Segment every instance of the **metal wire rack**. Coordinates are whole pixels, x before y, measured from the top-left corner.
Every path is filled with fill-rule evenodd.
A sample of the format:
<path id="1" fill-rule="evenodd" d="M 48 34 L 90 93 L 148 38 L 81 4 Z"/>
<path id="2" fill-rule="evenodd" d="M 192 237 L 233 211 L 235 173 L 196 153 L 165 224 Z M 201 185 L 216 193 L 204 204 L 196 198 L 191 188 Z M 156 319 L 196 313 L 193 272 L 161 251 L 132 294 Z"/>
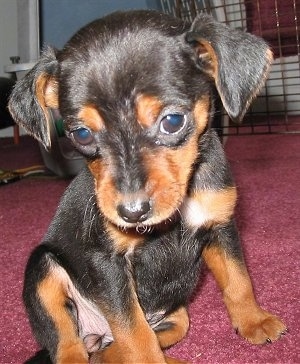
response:
<path id="1" fill-rule="evenodd" d="M 242 123 L 238 125 L 231 122 L 225 115 L 222 119 L 221 134 L 226 135 L 264 134 L 283 133 L 300 133 L 300 0 L 169 0 L 161 0 L 162 11 L 191 22 L 199 12 L 206 12 L 213 15 L 216 19 L 232 27 L 241 29 L 263 37 L 269 44 L 274 54 L 274 61 L 266 84 L 248 111 Z"/>

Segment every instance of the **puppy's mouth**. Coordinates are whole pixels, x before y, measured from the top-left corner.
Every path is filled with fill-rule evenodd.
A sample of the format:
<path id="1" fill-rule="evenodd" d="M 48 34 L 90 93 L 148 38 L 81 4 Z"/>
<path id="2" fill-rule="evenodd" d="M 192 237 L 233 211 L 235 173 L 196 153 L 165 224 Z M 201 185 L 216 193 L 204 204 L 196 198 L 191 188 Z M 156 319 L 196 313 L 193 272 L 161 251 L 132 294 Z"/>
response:
<path id="1" fill-rule="evenodd" d="M 169 210 L 168 214 L 164 211 L 165 214 L 157 214 L 155 208 L 157 205 L 150 203 L 150 209 L 142 214 L 141 210 L 139 214 L 134 208 L 134 214 L 128 214 L 125 218 L 123 208 L 114 208 L 109 211 L 102 212 L 106 219 L 105 223 L 105 227 L 114 244 L 119 252 L 128 252 L 132 248 L 143 243 L 147 237 L 154 236 L 161 236 L 161 234 L 168 231 L 176 225 L 179 219 L 180 215 L 179 211 Z M 160 207 L 157 211 L 161 211 Z M 131 219 L 127 219 L 129 215 Z M 144 210 L 146 210 L 144 205 Z M 118 204 L 114 206 L 120 205 Z"/>

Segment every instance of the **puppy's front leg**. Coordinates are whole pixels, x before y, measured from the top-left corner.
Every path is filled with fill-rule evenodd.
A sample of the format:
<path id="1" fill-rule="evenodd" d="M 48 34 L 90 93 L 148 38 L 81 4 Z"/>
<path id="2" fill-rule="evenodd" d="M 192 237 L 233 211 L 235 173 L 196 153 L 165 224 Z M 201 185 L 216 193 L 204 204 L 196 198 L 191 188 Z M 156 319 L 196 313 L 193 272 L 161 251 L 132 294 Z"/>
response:
<path id="1" fill-rule="evenodd" d="M 239 245 L 239 241 L 237 232 L 234 223 L 231 221 L 225 225 L 219 227 L 215 227 L 212 236 L 213 241 L 205 248 L 202 254 L 205 261 L 212 272 L 223 294 L 223 298 L 229 314 L 233 326 L 239 333 L 250 342 L 254 344 L 261 344 L 277 340 L 286 331 L 286 327 L 279 318 L 260 308 L 255 299 L 250 278 L 247 271 Z"/>

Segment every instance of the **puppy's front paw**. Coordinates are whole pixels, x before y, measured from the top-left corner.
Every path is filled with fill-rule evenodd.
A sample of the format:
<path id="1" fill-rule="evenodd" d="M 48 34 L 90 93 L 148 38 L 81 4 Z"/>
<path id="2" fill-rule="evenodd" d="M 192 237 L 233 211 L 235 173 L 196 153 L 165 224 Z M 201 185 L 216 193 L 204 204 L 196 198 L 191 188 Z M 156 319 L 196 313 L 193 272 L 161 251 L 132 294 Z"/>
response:
<path id="1" fill-rule="evenodd" d="M 276 316 L 271 314 L 270 313 L 259 308 L 256 312 L 247 317 L 242 321 L 238 324 L 236 329 L 239 334 L 253 344 L 258 344 L 271 343 L 279 339 L 283 335 L 287 333 L 287 328 L 283 322 Z"/>

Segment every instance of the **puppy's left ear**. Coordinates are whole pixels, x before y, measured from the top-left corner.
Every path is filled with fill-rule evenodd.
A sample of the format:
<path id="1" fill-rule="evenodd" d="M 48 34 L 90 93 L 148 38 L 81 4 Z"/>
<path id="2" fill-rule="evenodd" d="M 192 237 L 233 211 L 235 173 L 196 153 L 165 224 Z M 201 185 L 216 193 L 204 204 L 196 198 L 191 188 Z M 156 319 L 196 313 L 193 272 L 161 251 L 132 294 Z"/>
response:
<path id="1" fill-rule="evenodd" d="M 194 49 L 194 53 L 196 57 L 196 62 L 199 68 L 214 78 L 216 87 L 225 108 L 230 117 L 234 120 L 238 121 L 242 119 L 251 101 L 259 91 L 263 84 L 268 72 L 272 59 L 272 53 L 265 42 L 260 38 L 245 32 L 232 29 L 216 21 L 209 15 L 201 14 L 195 20 L 186 35 L 185 39 Z"/>

